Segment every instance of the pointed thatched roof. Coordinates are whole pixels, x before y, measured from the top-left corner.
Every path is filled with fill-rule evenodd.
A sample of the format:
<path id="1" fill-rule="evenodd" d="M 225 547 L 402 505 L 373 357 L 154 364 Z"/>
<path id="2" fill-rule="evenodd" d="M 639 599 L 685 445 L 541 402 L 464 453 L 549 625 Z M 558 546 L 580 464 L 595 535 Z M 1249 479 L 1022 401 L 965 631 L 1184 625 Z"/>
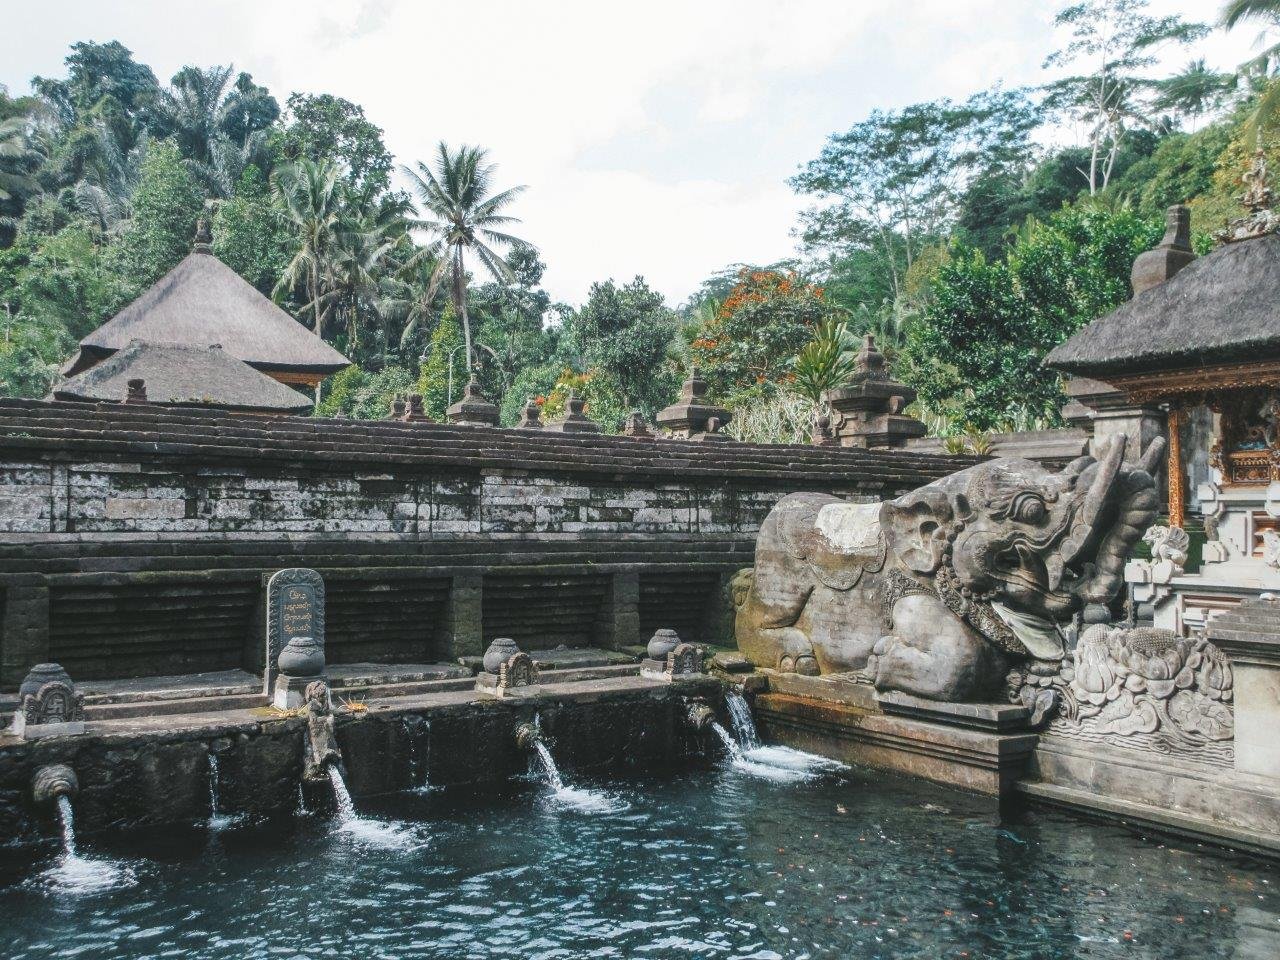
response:
<path id="1" fill-rule="evenodd" d="M 135 339 L 181 343 L 199 347 L 220 344 L 226 353 L 261 370 L 328 375 L 351 365 L 349 360 L 286 313 L 211 253 L 206 245 L 199 243 L 194 251 L 121 312 L 81 341 L 79 354 L 63 371 L 69 375 L 81 372 Z"/>
<path id="2" fill-rule="evenodd" d="M 1175 276 L 1138 294 L 1111 313 L 1095 320 L 1048 354 L 1045 365 L 1070 373 L 1105 379 L 1107 374 L 1148 373 L 1226 363 L 1280 359 L 1280 236 L 1272 234 L 1229 243 L 1183 267 Z"/>
<path id="3" fill-rule="evenodd" d="M 62 400 L 123 402 L 128 394 L 130 380 L 144 380 L 147 403 L 163 405 L 198 405 L 240 411 L 283 412 L 305 412 L 311 405 L 307 397 L 238 360 L 217 346 L 197 347 L 185 344 L 150 342 L 135 339 L 103 361 L 59 385 L 49 399 Z"/>

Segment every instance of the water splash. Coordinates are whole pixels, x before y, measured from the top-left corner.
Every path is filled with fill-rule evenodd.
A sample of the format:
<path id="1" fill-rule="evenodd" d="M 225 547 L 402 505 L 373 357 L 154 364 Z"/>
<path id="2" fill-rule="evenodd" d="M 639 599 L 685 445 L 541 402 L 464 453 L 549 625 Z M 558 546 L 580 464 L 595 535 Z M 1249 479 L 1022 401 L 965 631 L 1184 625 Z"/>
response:
<path id="1" fill-rule="evenodd" d="M 218 756 L 211 751 L 208 755 L 209 761 L 209 779 L 210 815 L 207 824 L 208 828 L 213 831 L 219 831 L 239 821 L 239 815 L 219 813 L 220 799 L 220 781 Z"/>
<path id="2" fill-rule="evenodd" d="M 349 837 L 357 843 L 375 848 L 409 850 L 423 846 L 425 841 L 414 827 L 359 816 L 341 771 L 335 763 L 325 767 L 332 786 L 336 805 L 335 831 Z"/>
<path id="3" fill-rule="evenodd" d="M 540 739 L 533 741 L 533 754 L 544 778 L 551 790 L 551 800 L 558 806 L 586 813 L 616 813 L 630 806 L 625 800 L 602 791 L 569 786 L 564 783 L 553 758 L 545 743 Z"/>
<path id="4" fill-rule="evenodd" d="M 61 830 L 62 851 L 55 863 L 37 877 L 54 892 L 69 894 L 90 894 L 132 886 L 137 879 L 133 871 L 123 863 L 81 856 L 77 849 L 74 831 L 74 811 L 69 797 L 64 794 L 57 797 L 57 806 Z"/>
<path id="5" fill-rule="evenodd" d="M 761 746 L 747 703 L 740 695 L 730 693 L 727 698 L 731 720 L 741 742 L 733 737 L 718 721 L 712 721 L 711 727 L 723 745 L 731 767 L 739 772 L 778 783 L 794 783 L 812 779 L 822 773 L 845 769 L 845 765 L 837 761 L 781 746 Z"/>
<path id="6" fill-rule="evenodd" d="M 435 788 L 430 783 L 430 722 L 424 717 L 412 715 L 404 717 L 403 724 L 408 741 L 409 757 L 409 793 L 426 794 L 433 792 Z"/>
<path id="7" fill-rule="evenodd" d="M 731 723 L 738 741 L 745 752 L 758 749 L 761 745 L 749 704 L 743 696 L 735 691 L 731 691 L 725 696 Z"/>

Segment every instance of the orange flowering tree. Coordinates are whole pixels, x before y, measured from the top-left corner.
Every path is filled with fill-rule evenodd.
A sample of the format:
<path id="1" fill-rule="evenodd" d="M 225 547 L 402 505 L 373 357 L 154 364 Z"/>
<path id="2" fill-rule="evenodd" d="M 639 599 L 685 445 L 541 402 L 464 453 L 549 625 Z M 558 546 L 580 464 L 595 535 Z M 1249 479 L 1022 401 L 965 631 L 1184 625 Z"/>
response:
<path id="1" fill-rule="evenodd" d="M 822 321 L 833 312 L 820 287 L 804 282 L 793 272 L 752 269 L 741 270 L 737 282 L 714 315 L 703 324 L 691 346 L 691 355 L 717 398 L 725 400 L 771 392 L 772 388 L 788 380 L 793 360 L 813 336 Z"/>

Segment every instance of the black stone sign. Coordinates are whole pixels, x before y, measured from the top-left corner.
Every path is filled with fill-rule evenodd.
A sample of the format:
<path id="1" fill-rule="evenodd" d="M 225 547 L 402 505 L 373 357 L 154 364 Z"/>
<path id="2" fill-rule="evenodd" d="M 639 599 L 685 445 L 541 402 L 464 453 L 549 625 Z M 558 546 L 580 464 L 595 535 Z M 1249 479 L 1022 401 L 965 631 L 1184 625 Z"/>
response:
<path id="1" fill-rule="evenodd" d="M 283 647 L 295 638 L 310 637 L 322 650 L 325 638 L 325 590 L 322 576 L 314 570 L 306 568 L 287 568 L 272 574 L 267 584 L 267 611 L 266 666 L 264 674 L 268 690 L 277 670 L 277 660 Z"/>

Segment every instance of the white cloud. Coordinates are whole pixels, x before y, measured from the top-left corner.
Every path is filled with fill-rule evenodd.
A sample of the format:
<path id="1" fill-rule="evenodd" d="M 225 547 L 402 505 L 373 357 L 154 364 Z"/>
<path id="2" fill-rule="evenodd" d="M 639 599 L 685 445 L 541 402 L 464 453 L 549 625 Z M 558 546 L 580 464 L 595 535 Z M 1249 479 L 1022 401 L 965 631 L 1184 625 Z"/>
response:
<path id="1" fill-rule="evenodd" d="M 470 3 L 400 0 L 272 2 L 261 0 L 144 0 L 116 5 L 92 0 L 52 0 L 29 10 L 23 25 L 0 37 L 0 82 L 21 90 L 32 74 L 56 75 L 72 41 L 119 39 L 164 80 L 185 63 L 235 62 L 283 99 L 292 90 L 333 93 L 361 103 L 401 162 L 429 157 L 436 140 L 489 146 L 505 183 L 531 186 L 516 212 L 524 219 L 522 234 L 540 247 L 549 266 L 545 283 L 557 299 L 580 301 L 591 281 L 643 274 L 672 301 L 682 300 L 710 271 L 735 261 L 768 262 L 790 255 L 798 201 L 784 183 L 800 163 L 816 154 L 826 134 L 849 125 L 873 110 L 941 96 L 962 97 L 998 81 L 1016 85 L 1041 81 L 1039 63 L 1054 44 L 1051 3 L 1041 0 L 798 0 L 653 0 L 637 6 L 582 0 L 474 0 Z M 1243 60 L 1253 33 L 1247 30 L 1215 36 L 1204 50 L 1220 67 Z M 1204 0 L 1158 0 L 1160 9 L 1205 18 Z"/>

